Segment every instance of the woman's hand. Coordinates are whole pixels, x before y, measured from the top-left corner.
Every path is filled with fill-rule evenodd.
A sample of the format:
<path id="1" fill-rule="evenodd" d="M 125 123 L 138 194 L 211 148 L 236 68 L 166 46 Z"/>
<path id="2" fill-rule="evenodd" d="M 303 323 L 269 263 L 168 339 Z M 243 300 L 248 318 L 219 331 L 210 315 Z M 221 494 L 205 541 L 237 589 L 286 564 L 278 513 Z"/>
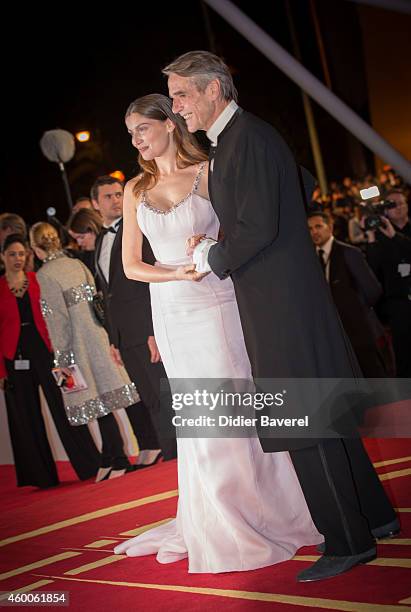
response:
<path id="1" fill-rule="evenodd" d="M 195 264 L 188 264 L 190 265 L 182 266 L 178 267 L 175 271 L 175 275 L 174 280 L 181 280 L 200 281 L 211 272 L 200 273 L 195 270 L 196 267 Z"/>
<path id="2" fill-rule="evenodd" d="M 149 336 L 147 340 L 147 344 L 150 352 L 150 359 L 151 363 L 157 363 L 161 361 L 161 356 L 158 349 L 154 336 Z"/>
<path id="3" fill-rule="evenodd" d="M 195 248 L 206 236 L 206 234 L 198 234 L 191 237 L 187 240 L 187 249 L 186 251 L 187 255 L 191 257 L 193 253 Z"/>
<path id="4" fill-rule="evenodd" d="M 112 344 L 110 346 L 110 355 L 113 362 L 118 366 L 124 366 L 124 365 L 119 349 Z"/>

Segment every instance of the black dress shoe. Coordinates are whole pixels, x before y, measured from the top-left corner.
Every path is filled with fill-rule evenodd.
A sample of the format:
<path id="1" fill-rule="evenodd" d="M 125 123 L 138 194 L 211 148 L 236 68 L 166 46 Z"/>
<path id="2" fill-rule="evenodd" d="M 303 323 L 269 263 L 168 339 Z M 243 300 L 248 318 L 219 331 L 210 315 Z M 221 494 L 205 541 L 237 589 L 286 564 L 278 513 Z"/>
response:
<path id="1" fill-rule="evenodd" d="M 375 559 L 377 555 L 375 546 L 367 551 L 356 555 L 336 557 L 324 555 L 319 559 L 310 567 L 304 570 L 297 575 L 297 582 L 308 582 L 321 580 L 334 577 L 346 572 L 358 565 L 367 563 Z"/>
<path id="2" fill-rule="evenodd" d="M 372 529 L 371 532 L 378 541 L 379 539 L 392 538 L 396 537 L 400 532 L 400 524 L 397 518 L 391 522 L 376 528 Z"/>
<path id="3" fill-rule="evenodd" d="M 398 519 L 394 519 L 394 520 L 386 524 L 376 528 L 372 529 L 371 532 L 375 539 L 377 540 L 396 537 L 400 532 L 400 524 Z M 325 552 L 325 541 L 316 547 L 318 552 L 323 553 Z"/>

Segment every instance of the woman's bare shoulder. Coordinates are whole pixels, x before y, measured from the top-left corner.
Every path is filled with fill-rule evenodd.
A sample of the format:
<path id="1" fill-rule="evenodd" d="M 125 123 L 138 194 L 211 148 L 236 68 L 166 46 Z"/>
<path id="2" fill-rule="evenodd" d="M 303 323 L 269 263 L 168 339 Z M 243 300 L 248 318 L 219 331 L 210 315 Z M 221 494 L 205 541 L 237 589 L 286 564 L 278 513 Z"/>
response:
<path id="1" fill-rule="evenodd" d="M 133 191 L 134 188 L 137 183 L 138 183 L 142 176 L 142 174 L 141 173 L 128 180 L 125 185 L 124 189 L 125 193 L 127 190 L 128 192 Z"/>
<path id="2" fill-rule="evenodd" d="M 136 198 L 135 191 L 135 187 L 141 179 L 142 175 L 143 174 L 139 174 L 131 179 L 125 184 L 124 191 L 124 196 L 131 202 L 137 206 L 141 203 L 141 192 Z"/>

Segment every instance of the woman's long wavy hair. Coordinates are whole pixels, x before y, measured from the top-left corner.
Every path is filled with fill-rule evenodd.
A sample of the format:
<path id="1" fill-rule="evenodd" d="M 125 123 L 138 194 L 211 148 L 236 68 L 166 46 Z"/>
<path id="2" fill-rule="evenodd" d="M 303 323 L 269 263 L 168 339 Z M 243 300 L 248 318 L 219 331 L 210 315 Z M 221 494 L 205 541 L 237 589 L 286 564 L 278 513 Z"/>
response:
<path id="1" fill-rule="evenodd" d="M 197 164 L 208 159 L 207 155 L 200 147 L 195 138 L 187 129 L 184 119 L 179 115 L 174 114 L 172 110 L 172 101 L 167 97 L 161 94 L 150 94 L 135 100 L 130 104 L 126 112 L 125 118 L 128 118 L 131 114 L 136 113 L 148 118 L 165 122 L 169 118 L 175 126 L 173 133 L 174 140 L 177 152 L 177 168 L 184 168 Z M 155 160 L 146 161 L 139 153 L 138 160 L 142 172 L 138 177 L 133 189 L 133 194 L 137 197 L 145 190 L 150 189 L 156 185 L 159 175 L 158 168 Z"/>

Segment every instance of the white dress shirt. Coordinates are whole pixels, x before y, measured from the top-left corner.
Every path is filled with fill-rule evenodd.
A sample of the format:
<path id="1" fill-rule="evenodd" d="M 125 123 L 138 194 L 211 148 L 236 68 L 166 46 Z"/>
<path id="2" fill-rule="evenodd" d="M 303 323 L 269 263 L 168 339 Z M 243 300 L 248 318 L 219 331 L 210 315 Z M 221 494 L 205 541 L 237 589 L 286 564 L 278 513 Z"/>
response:
<path id="1" fill-rule="evenodd" d="M 316 247 L 316 251 L 319 258 L 319 251 L 321 248 L 324 252 L 325 270 L 325 276 L 328 283 L 329 281 L 330 258 L 330 257 L 332 246 L 334 239 L 332 235 L 327 242 L 323 245 L 321 247 L 319 246 Z"/>
<path id="2" fill-rule="evenodd" d="M 103 236 L 102 243 L 99 258 L 99 266 L 105 278 L 107 283 L 109 283 L 109 272 L 110 266 L 111 252 L 116 235 L 117 234 L 112 232 L 108 232 Z M 121 221 L 121 217 L 115 220 L 110 226 L 103 226 L 106 228 L 113 228 L 117 232 L 119 222 Z"/>
<path id="3" fill-rule="evenodd" d="M 238 106 L 234 100 L 231 100 L 229 104 L 225 108 L 212 125 L 207 131 L 206 135 L 210 141 L 212 146 L 217 146 L 218 141 L 218 137 L 220 134 L 222 132 L 237 110 Z"/>
<path id="4" fill-rule="evenodd" d="M 207 136 L 210 141 L 212 146 L 217 146 L 218 142 L 218 137 L 231 119 L 239 107 L 234 100 L 231 100 L 207 132 Z M 205 238 L 201 243 L 196 246 L 193 253 L 193 262 L 196 266 L 196 271 L 201 272 L 209 272 L 211 269 L 208 263 L 208 255 L 210 248 L 217 242 L 213 239 L 209 238 Z M 213 164 L 214 160 L 211 159 L 209 171 L 213 172 Z"/>

